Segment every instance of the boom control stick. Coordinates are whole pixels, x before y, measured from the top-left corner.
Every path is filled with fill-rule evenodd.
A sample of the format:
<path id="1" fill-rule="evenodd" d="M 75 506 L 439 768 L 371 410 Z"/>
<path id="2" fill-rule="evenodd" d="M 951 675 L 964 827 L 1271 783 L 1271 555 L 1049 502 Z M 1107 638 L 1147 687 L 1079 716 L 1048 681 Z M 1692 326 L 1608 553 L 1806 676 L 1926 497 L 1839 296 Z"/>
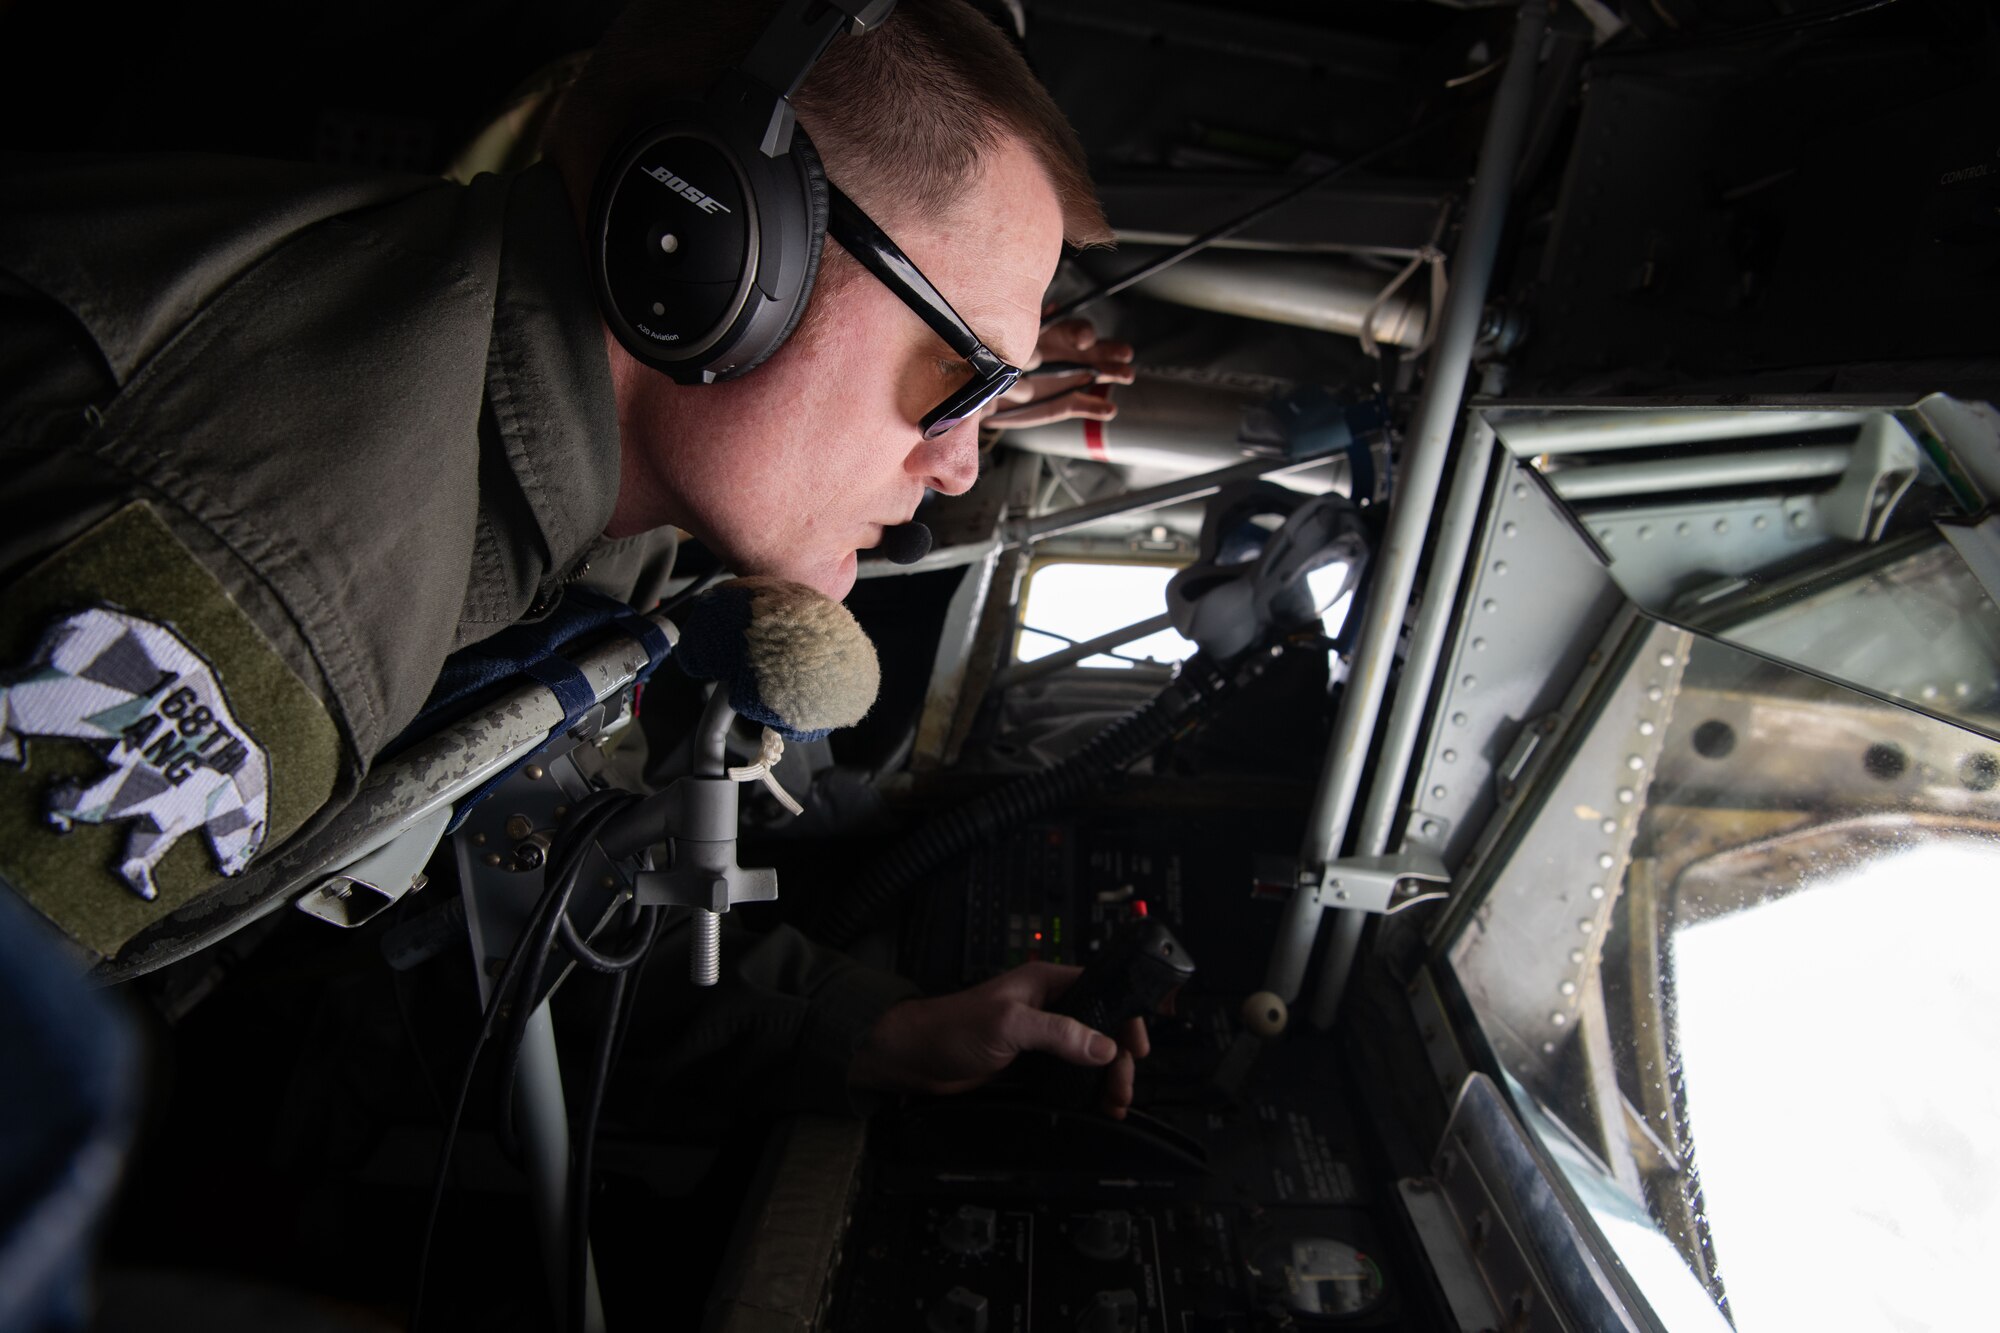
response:
<path id="1" fill-rule="evenodd" d="M 668 868 L 639 870 L 633 880 L 638 906 L 684 906 L 694 911 L 689 980 L 710 987 L 720 980 L 720 917 L 738 902 L 774 900 L 778 887 L 773 869 L 740 867 L 736 858 L 739 783 L 761 780 L 796 814 L 801 810 L 771 775 L 788 741 L 814 740 L 859 721 L 875 700 L 880 678 L 874 647 L 848 610 L 808 587 L 774 578 L 756 577 L 726 582 L 694 599 L 681 615 L 676 659 L 690 676 L 717 681 L 695 736 L 693 771 L 634 808 L 601 841 L 607 854 L 618 860 L 664 840 L 673 846 Z M 764 724 L 760 758 L 751 765 L 730 767 L 725 750 L 731 725 L 738 715 Z"/>
<path id="2" fill-rule="evenodd" d="M 1141 916 L 1126 925 L 1093 956 L 1076 982 L 1049 1008 L 1055 1013 L 1072 1018 L 1115 1040 L 1125 1022 L 1157 1013 L 1168 998 L 1192 978 L 1197 968 L 1191 956 L 1160 920 Z M 1052 1060 L 1038 1061 L 1044 1093 L 1053 1100 L 1074 1105 L 1095 1105 L 1103 1071 L 1058 1064 Z"/>

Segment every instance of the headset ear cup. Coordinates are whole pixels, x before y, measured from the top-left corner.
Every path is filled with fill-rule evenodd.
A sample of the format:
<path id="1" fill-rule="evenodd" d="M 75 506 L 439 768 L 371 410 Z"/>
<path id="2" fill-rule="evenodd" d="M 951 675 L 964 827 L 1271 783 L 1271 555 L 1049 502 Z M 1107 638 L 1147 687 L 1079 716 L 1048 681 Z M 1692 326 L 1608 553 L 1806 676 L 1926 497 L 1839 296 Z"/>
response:
<path id="1" fill-rule="evenodd" d="M 764 352 L 738 367 L 728 378 L 733 378 L 756 368 L 779 350 L 795 331 L 810 303 L 823 255 L 828 223 L 828 185 L 822 162 L 803 126 L 795 126 L 790 154 L 797 164 L 806 200 L 808 217 L 805 253 L 805 274 L 798 297 L 783 327 Z"/>

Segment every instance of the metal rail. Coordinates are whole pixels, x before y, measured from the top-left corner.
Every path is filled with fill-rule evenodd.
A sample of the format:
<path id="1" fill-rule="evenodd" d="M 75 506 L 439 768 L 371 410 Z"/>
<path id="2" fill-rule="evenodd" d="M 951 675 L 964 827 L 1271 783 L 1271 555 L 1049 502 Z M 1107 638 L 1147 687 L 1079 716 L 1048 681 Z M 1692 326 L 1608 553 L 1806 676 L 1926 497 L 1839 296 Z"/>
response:
<path id="1" fill-rule="evenodd" d="M 1540 47 L 1547 20 L 1547 0 L 1525 0 L 1519 9 L 1509 59 L 1484 135 L 1460 243 L 1453 260 L 1452 287 L 1391 504 L 1388 528 L 1376 556 L 1376 575 L 1300 853 L 1300 883 L 1286 909 L 1267 972 L 1266 986 L 1290 1003 L 1297 999 L 1322 914 L 1321 874 L 1345 840 L 1383 698 L 1465 390 L 1489 284 L 1496 263 L 1511 183 L 1531 112 Z"/>

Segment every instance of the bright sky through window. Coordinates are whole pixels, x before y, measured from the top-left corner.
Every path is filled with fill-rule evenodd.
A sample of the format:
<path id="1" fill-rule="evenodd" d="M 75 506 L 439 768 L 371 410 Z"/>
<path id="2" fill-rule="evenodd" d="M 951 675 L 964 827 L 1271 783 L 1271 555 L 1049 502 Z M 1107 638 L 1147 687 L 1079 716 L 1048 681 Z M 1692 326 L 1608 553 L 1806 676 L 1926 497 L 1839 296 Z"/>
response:
<path id="1" fill-rule="evenodd" d="M 1885 857 L 1777 900 L 1679 929 L 1673 937 L 1673 970 L 1691 1130 L 1719 1267 L 1739 1333 L 1942 1332 L 1994 1328 L 1990 1273 L 2000 1249 L 2000 974 L 1992 955 L 2000 933 L 2000 845 L 1961 838 Z"/>
<path id="2" fill-rule="evenodd" d="M 1025 662 L 1050 655 L 1075 642 L 1085 641 L 1164 612 L 1166 584 L 1177 570 L 1175 566 L 1073 562 L 1045 564 L 1031 576 L 1024 600 L 1018 660 Z M 1195 653 L 1195 645 L 1172 630 L 1164 630 L 1119 646 L 1117 651 L 1127 657 L 1168 663 L 1183 660 Z M 1082 661 L 1082 666 L 1129 669 L 1133 662 L 1099 653 Z"/>

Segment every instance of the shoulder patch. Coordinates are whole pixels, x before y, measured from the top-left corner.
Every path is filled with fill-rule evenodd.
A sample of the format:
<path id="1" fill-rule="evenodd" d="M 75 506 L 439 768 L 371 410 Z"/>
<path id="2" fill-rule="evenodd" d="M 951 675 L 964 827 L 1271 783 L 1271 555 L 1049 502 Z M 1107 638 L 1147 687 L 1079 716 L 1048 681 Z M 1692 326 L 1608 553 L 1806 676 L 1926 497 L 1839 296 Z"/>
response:
<path id="1" fill-rule="evenodd" d="M 330 795 L 338 767 L 338 737 L 324 708 L 202 564 L 143 502 L 99 524 L 0 593 L 0 876 L 79 943 L 108 957 L 137 931 L 246 867 L 257 854 L 295 831 Z"/>

